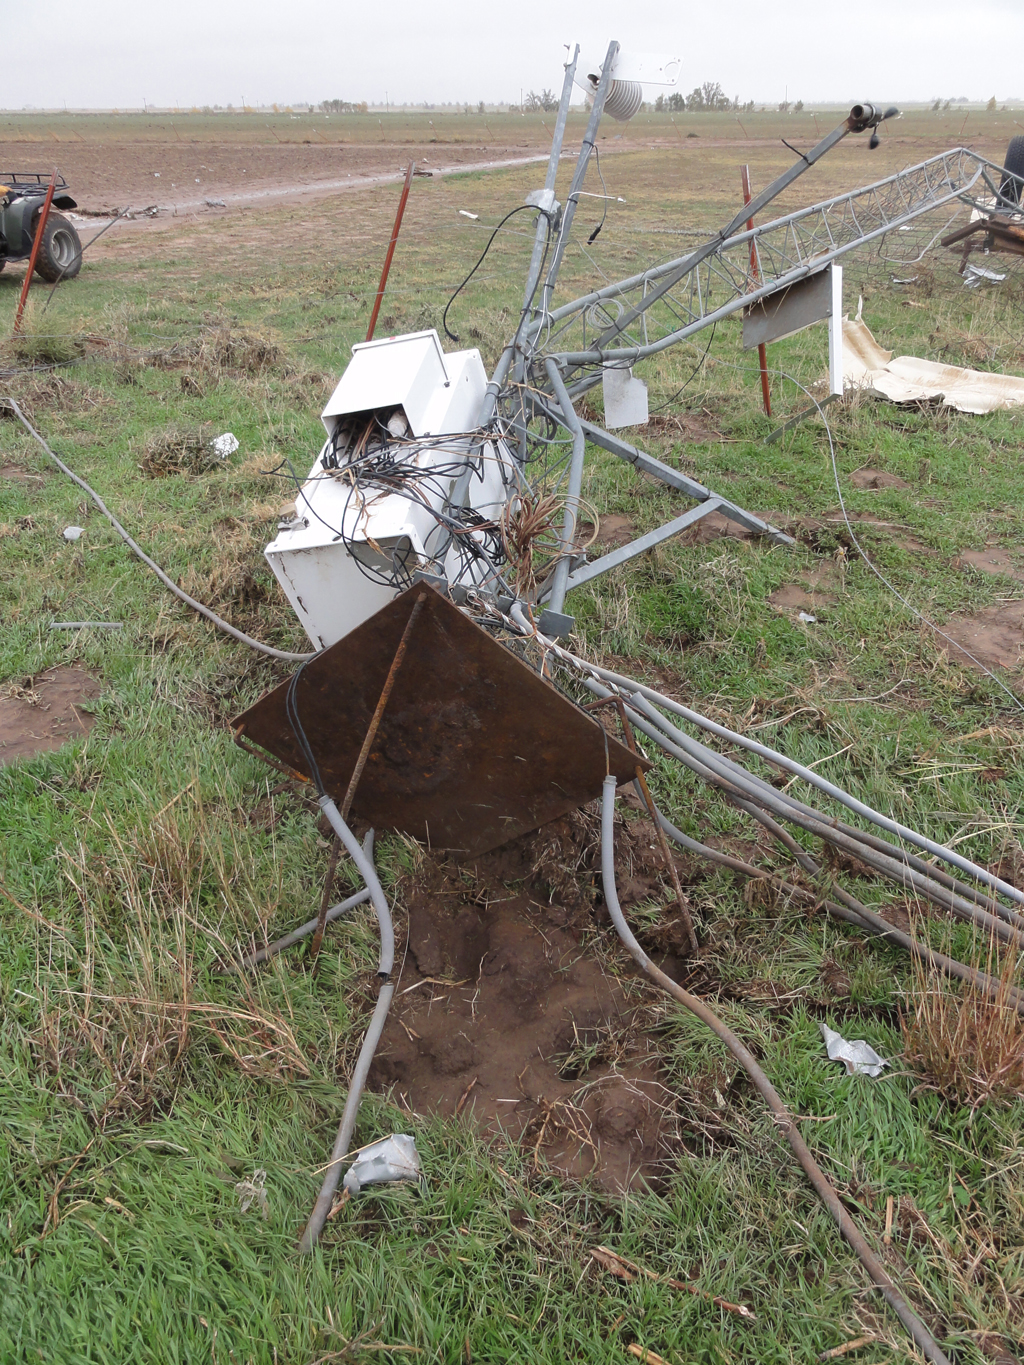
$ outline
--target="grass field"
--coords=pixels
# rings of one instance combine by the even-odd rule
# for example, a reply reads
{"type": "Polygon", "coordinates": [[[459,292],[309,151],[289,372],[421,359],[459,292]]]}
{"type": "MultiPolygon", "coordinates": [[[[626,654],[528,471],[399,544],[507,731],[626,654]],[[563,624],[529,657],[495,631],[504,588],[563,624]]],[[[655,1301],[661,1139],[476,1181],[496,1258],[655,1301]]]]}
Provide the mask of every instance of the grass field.
{"type": "MultiPolygon", "coordinates": [[[[356,1139],[414,1131],[428,1186],[367,1195],[343,1209],[310,1259],[294,1252],[344,1102],[345,1082],[372,998],[375,928],[362,910],[333,926],[316,977],[301,948],[246,978],[215,974],[224,947],[283,934],[319,903],[329,849],[305,800],[232,745],[226,722],[288,673],[189,615],[128,552],[106,521],[0,409],[0,691],[24,702],[47,669],[77,667],[98,680],[88,736],[0,769],[0,1361],[71,1362],[258,1361],[621,1362],[633,1343],[679,1365],[798,1362],[866,1336],[847,1358],[870,1365],[918,1358],[793,1164],[769,1116],[722,1049],[691,1019],[634,982],[671,1107],[674,1141],[652,1186],[618,1197],[593,1180],[563,1180],[525,1145],[488,1144],[465,1121],[406,1113],[388,1094],[366,1097],[356,1139]],[[753,1310],[755,1323],[652,1281],[613,1281],[588,1256],[595,1244],[753,1310]],[[51,620],[116,620],[118,632],[50,632],[51,620]],[[266,1217],[234,1187],[265,1171],[266,1217]]],[[[571,599],[583,653],[616,661],[738,729],[750,729],[875,805],[1021,880],[1021,709],[994,680],[948,652],[857,555],[842,520],[826,427],[811,420],[771,447],[757,377],[733,324],[640,368],[660,417],[636,438],[659,456],[798,535],[792,551],[729,536],[662,548],[571,599]]],[[[364,330],[397,196],[387,185],[294,206],[108,233],[46,312],[35,288],[23,345],[0,352],[0,383],[174,579],[252,634],[288,650],[306,644],[261,556],[290,488],[271,472],[286,458],[304,473],[321,441],[320,408],[364,330]],[[197,431],[236,433],[241,450],[216,470],[151,478],[141,466],[157,438],[197,431]]],[[[903,1021],[921,999],[957,1002],[958,989],[920,977],[904,957],[798,906],[757,898],[726,873],[690,868],[687,887],[703,949],[691,981],[753,1049],[803,1126],[806,1139],[922,1317],[960,1363],[1013,1360],[1024,1332],[1024,1101],[1013,1093],[972,1103],[937,1090],[935,1074],[905,1060],[903,1021]],[[880,1080],[850,1077],[824,1059],[819,1019],[895,1060],[880,1080]]],[[[839,486],[865,552],[915,609],[940,626],[1009,609],[1023,597],[1021,416],[898,408],[853,396],[829,408],[839,486]],[[1001,573],[984,572],[968,553],[1001,551],[1001,573]]],[[[806,145],[815,125],[763,115],[746,143],[728,121],[639,123],[601,153],[607,193],[619,197],[595,246],[566,256],[565,292],[661,258],[732,214],[743,161],[761,185],[790,161],[777,136],[806,145]]],[[[1000,289],[969,291],[939,248],[911,269],[874,254],[846,260],[846,296],[887,348],[986,369],[1024,373],[1024,276],[1008,257],[1000,289]]],[[[532,167],[416,181],[379,330],[433,327],[495,224],[540,177],[532,167]]],[[[891,129],[875,159],[853,138],[786,196],[790,207],[869,180],[955,142],[963,116],[918,114],[891,129]]],[[[530,236],[503,233],[448,321],[490,363],[518,317],[530,236]]],[[[664,807],[688,833],[784,868],[748,822],[706,790],[660,767],[651,780],[664,807]]],[[[598,510],[647,531],[676,509],[671,496],[592,451],[585,496],[598,510]]],[[[141,141],[168,122],[2,116],[11,142],[141,141]]],[[[802,409],[826,366],[823,329],[770,348],[777,418],[802,409]]],[[[914,915],[918,931],[968,957],[986,947],[852,870],[841,874],[871,906],[914,915]]],[[[377,848],[400,928],[421,853],[386,835],[377,848]]],[[[962,138],[1001,162],[1013,117],[973,113],[962,138]]],[[[628,982],[634,969],[595,917],[583,942],[628,982]]],[[[0,273],[0,335],[9,336],[23,270],[0,273]]],[[[175,126],[216,144],[227,121],[190,116],[175,126]]],[[[670,900],[633,910],[651,935],[671,920],[670,900]]],[[[445,137],[485,140],[475,118],[448,116],[445,137]]],[[[411,115],[386,128],[428,146],[432,133],[411,115]]],[[[591,231],[601,204],[588,199],[578,221],[591,231]]],[[[543,147],[539,118],[518,142],[543,147]]],[[[999,676],[1020,695],[1019,662],[999,676]]]]}

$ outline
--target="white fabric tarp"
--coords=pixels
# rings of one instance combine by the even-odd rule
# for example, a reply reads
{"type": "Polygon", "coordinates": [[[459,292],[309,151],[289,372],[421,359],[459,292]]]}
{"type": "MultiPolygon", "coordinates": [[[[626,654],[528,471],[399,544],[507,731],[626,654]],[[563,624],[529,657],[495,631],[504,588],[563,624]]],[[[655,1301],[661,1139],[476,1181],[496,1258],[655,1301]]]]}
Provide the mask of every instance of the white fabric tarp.
{"type": "Polygon", "coordinates": [[[843,375],[845,388],[871,390],[896,403],[942,399],[948,405],[964,412],[980,414],[1024,405],[1024,378],[978,371],[905,356],[893,358],[893,353],[880,347],[864,322],[858,319],[843,318],[843,375]]]}

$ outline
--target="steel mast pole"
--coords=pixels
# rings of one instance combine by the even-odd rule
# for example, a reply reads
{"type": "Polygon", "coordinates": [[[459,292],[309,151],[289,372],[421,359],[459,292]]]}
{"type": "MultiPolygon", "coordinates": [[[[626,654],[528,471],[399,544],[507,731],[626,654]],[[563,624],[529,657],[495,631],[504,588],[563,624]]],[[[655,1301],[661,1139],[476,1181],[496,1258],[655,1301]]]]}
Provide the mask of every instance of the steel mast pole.
{"type": "MultiPolygon", "coordinates": [[[[526,282],[521,320],[511,344],[515,351],[513,359],[513,382],[521,384],[525,376],[526,358],[517,344],[532,305],[548,243],[553,229],[551,210],[554,202],[554,192],[579,52],[578,43],[571,59],[566,65],[562,89],[544,185],[544,198],[550,201],[538,215],[534,244],[526,282]]],[[[526,464],[526,418],[521,400],[516,414],[515,425],[519,439],[519,461],[521,468],[526,464]]]]}

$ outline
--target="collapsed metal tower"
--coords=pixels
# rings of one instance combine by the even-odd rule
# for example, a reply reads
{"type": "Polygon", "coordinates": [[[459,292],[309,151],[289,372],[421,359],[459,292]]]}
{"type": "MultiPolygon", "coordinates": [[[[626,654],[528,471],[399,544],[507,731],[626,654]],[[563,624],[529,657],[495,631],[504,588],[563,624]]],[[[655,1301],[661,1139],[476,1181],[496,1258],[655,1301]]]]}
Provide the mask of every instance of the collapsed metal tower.
{"type": "MultiPolygon", "coordinates": [[[[884,179],[754,227],[746,225],[850,133],[872,130],[872,145],[877,145],[877,125],[899,111],[856,104],[843,122],[742,208],[717,232],[689,253],[554,306],[557,282],[605,105],[615,86],[613,71],[619,44],[611,43],[598,81],[577,164],[564,208],[553,194],[579,50],[567,65],[544,187],[526,197],[538,210],[535,240],[527,277],[522,315],[493,372],[479,418],[481,432],[499,430],[516,457],[519,475],[528,485],[535,464],[563,488],[565,509],[558,562],[536,594],[548,632],[563,634],[572,623],[562,612],[568,591],[625,562],[715,511],[749,530],[786,543],[781,530],[578,414],[573,401],[597,384],[609,369],[622,369],[683,342],[725,318],[745,313],[764,300],[776,300],[854,250],[908,225],[925,214],[948,208],[954,217],[965,204],[988,222],[1018,220],[1022,180],[966,148],[953,148],[884,179]],[[693,500],[694,507],[659,528],[588,563],[575,546],[585,442],[589,441],[693,500]],[[573,451],[561,470],[553,471],[548,444],[534,429],[538,419],[556,425],[571,437],[573,451]]],[[[453,489],[452,510],[464,505],[467,475],[453,489]]]]}

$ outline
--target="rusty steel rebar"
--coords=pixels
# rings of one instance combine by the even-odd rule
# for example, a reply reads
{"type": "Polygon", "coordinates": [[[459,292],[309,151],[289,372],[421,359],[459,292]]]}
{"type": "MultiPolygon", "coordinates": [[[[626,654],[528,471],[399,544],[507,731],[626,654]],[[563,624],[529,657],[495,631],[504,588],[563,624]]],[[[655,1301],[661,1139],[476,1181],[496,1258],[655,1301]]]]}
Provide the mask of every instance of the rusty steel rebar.
{"type": "Polygon", "coordinates": [[[53,171],[40,214],[29,259],[27,271],[22,287],[14,323],[13,336],[18,337],[21,328],[23,313],[30,287],[55,190],[58,171],[56,166],[53,171]]]}
{"type": "Polygon", "coordinates": [[[414,173],[415,161],[410,161],[396,215],[395,221],[369,323],[366,338],[367,342],[372,341],[395,250],[414,173]]]}
{"type": "MultiPolygon", "coordinates": [[[[764,408],[767,416],[772,417],[770,391],[765,342],[758,343],[761,384],[764,408]]],[[[757,253],[756,240],[752,239],[750,243],[750,267],[752,276],[755,282],[760,283],[760,272],[757,253]]],[[[751,201],[749,166],[745,163],[741,168],[741,180],[745,206],[751,201]]],[[[752,232],[754,225],[753,217],[747,219],[747,230],[752,232]]]]}
{"type": "MultiPolygon", "coordinates": [[[[426,594],[421,592],[413,605],[365,736],[341,806],[341,819],[347,821],[355,795],[398,673],[404,659],[413,627],[426,599],[426,594]]],[[[323,939],[335,871],[340,851],[340,840],[335,836],[316,929],[310,952],[311,964],[315,967],[323,939]]]]}

